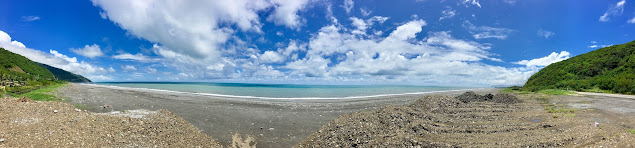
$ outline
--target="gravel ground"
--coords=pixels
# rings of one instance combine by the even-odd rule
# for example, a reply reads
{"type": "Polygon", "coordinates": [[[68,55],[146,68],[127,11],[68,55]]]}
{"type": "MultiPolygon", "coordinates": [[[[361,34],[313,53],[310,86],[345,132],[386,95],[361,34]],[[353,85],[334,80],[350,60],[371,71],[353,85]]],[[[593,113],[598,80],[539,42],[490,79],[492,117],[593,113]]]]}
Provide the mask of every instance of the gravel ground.
{"type": "Polygon", "coordinates": [[[360,112],[341,116],[325,125],[319,130],[300,143],[295,147],[634,147],[635,135],[627,132],[631,127],[627,125],[632,118],[613,119],[628,123],[626,124],[607,124],[603,122],[598,128],[594,124],[594,119],[599,116],[603,117],[609,115],[590,110],[574,111],[576,113],[549,113],[535,100],[528,98],[537,97],[529,95],[518,98],[512,95],[505,94],[489,95],[480,95],[473,93],[466,93],[456,98],[438,95],[427,96],[407,106],[388,106],[377,110],[360,112]]]}
{"type": "Polygon", "coordinates": [[[141,110],[101,114],[77,109],[68,103],[54,102],[42,102],[25,99],[7,98],[0,98],[0,147],[221,147],[221,145],[178,116],[166,110],[159,110],[154,112],[141,110]]]}

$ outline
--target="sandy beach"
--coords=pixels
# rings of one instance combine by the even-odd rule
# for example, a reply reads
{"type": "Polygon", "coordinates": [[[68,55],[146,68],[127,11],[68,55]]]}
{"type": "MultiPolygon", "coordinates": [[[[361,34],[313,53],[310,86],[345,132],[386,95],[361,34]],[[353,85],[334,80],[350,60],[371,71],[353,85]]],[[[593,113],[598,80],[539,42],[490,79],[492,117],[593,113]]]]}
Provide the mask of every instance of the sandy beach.
{"type": "MultiPolygon", "coordinates": [[[[402,105],[409,104],[428,94],[408,95],[350,99],[308,100],[277,100],[236,98],[156,91],[140,89],[119,88],[80,84],[71,84],[58,90],[58,96],[69,98],[71,104],[84,107],[92,112],[105,112],[140,109],[154,110],[166,109],[176,114],[192,124],[203,132],[225,145],[229,144],[233,133],[250,134],[255,136],[258,147],[291,147],[297,144],[328,122],[342,115],[360,111],[373,110],[388,105],[402,105]]],[[[491,93],[497,93],[499,89],[488,88],[472,90],[480,94],[491,93]]],[[[449,92],[433,93],[443,95],[456,96],[466,91],[451,91],[449,92]]]]}

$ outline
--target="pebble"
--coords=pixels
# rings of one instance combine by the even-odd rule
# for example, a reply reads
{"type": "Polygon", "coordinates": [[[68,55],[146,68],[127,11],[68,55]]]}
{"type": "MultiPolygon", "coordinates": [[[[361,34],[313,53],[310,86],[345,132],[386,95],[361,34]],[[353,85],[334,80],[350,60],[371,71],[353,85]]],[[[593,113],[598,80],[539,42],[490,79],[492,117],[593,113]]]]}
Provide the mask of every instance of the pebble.
{"type": "Polygon", "coordinates": [[[273,128],[269,128],[269,131],[273,131],[275,129],[273,128]]]}
{"type": "Polygon", "coordinates": [[[5,141],[5,139],[4,138],[0,138],[0,143],[5,141]]]}
{"type": "Polygon", "coordinates": [[[58,113],[58,110],[55,110],[52,112],[57,113],[58,113]]]}
{"type": "Polygon", "coordinates": [[[80,112],[81,112],[81,109],[75,109],[75,111],[80,112]]]}

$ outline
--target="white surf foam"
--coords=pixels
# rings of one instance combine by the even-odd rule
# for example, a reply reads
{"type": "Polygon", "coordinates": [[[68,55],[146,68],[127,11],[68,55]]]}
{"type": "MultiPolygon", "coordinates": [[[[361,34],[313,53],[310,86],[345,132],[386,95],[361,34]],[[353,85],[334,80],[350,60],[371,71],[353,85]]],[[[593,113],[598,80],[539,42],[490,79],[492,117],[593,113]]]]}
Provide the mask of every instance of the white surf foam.
{"type": "Polygon", "coordinates": [[[413,95],[417,95],[437,93],[453,92],[462,91],[468,91],[472,90],[485,89],[485,88],[460,89],[456,90],[429,91],[423,92],[400,93],[396,94],[385,94],[362,96],[338,97],[270,97],[248,96],[229,95],[221,94],[205,93],[191,92],[187,92],[167,90],[146,88],[126,87],[108,85],[92,84],[83,83],[80,85],[86,85],[96,87],[108,88],[115,89],[125,90],[148,91],[160,92],[167,93],[181,94],[194,95],[205,96],[222,97],[231,98],[254,99],[259,99],[282,100],[309,100],[314,99],[312,100],[335,99],[361,99],[368,98],[387,97],[398,96],[413,95]]]}

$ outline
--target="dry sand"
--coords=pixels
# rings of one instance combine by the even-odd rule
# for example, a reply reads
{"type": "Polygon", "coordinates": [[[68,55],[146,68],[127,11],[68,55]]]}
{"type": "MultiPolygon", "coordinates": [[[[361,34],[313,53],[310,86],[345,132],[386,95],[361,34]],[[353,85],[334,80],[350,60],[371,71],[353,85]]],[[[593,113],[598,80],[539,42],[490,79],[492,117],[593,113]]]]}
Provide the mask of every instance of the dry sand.
{"type": "MultiPolygon", "coordinates": [[[[230,144],[232,135],[236,132],[254,135],[258,147],[291,147],[297,144],[328,122],[342,115],[355,112],[376,109],[388,105],[402,105],[411,103],[425,95],[412,95],[358,99],[334,100],[271,100],[231,98],[195,95],[132,89],[115,88],[76,84],[71,84],[66,87],[59,89],[59,96],[70,98],[72,104],[81,104],[88,107],[88,110],[95,112],[105,112],[126,110],[143,109],[151,110],[166,109],[176,114],[191,123],[203,132],[225,145],[230,144]],[[112,107],[103,108],[105,104],[112,107]]],[[[498,89],[478,89],[477,93],[496,93],[498,89]]],[[[437,93],[452,96],[460,94],[464,91],[437,93]]]]}

